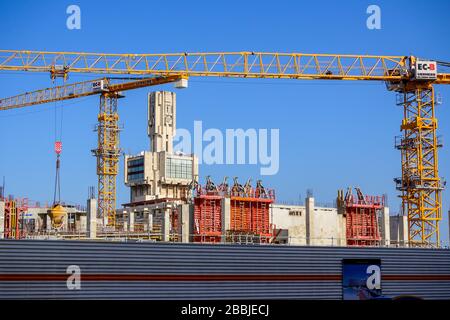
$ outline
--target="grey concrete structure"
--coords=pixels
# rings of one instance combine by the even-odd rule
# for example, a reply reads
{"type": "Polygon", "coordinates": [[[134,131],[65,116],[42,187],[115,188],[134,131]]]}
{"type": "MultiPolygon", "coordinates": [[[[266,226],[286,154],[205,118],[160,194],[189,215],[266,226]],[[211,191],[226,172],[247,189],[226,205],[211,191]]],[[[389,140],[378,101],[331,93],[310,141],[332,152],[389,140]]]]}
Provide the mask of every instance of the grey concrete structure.
{"type": "Polygon", "coordinates": [[[135,217],[135,213],[134,210],[130,210],[129,212],[128,210],[128,220],[127,218],[128,231],[133,232],[134,232],[135,217]]]}
{"type": "Polygon", "coordinates": [[[313,218],[314,212],[314,198],[312,197],[307,197],[305,201],[305,207],[306,231],[305,235],[306,239],[306,244],[311,245],[312,243],[312,239],[315,238],[314,229],[314,216],[313,218]]]}
{"type": "Polygon", "coordinates": [[[391,216],[390,219],[390,241],[392,245],[403,246],[407,246],[408,244],[408,238],[409,240],[408,233],[409,229],[407,216],[401,215],[397,215],[395,216],[391,216]]]}
{"type": "Polygon", "coordinates": [[[97,200],[95,199],[88,199],[87,202],[87,237],[91,239],[95,239],[97,236],[97,200]]]}
{"type": "Polygon", "coordinates": [[[4,201],[0,201],[0,239],[3,239],[4,237],[4,228],[5,210],[5,203],[4,201]]]}
{"type": "MultiPolygon", "coordinates": [[[[305,201],[305,205],[295,205],[271,204],[271,222],[280,236],[281,242],[285,242],[296,245],[341,246],[346,246],[346,216],[344,211],[340,208],[316,206],[314,197],[308,197],[305,201]]],[[[381,245],[389,245],[391,241],[392,227],[389,214],[389,208],[385,206],[379,215],[379,227],[382,239],[381,245]]],[[[407,232],[407,223],[405,229],[407,232]]]]}
{"type": "Polygon", "coordinates": [[[170,209],[166,208],[167,209],[162,210],[162,241],[169,241],[170,239],[170,216],[171,212],[170,209]]]}
{"type": "Polygon", "coordinates": [[[190,242],[191,236],[193,233],[193,219],[190,218],[193,216],[193,206],[192,206],[188,204],[183,204],[178,207],[178,211],[180,215],[180,222],[181,242],[184,243],[188,243],[190,242]]]}
{"type": "MultiPolygon", "coordinates": [[[[160,233],[164,239],[169,239],[170,232],[179,233],[175,230],[171,230],[172,227],[170,223],[172,215],[176,214],[176,208],[180,205],[187,203],[189,193],[188,186],[192,181],[198,177],[198,159],[193,155],[187,155],[179,153],[174,153],[173,144],[176,128],[176,96],[174,92],[161,91],[149,93],[148,98],[148,135],[150,139],[150,150],[142,152],[138,155],[125,155],[125,168],[124,173],[125,183],[130,189],[130,203],[124,204],[125,212],[118,210],[118,220],[124,221],[125,216],[139,218],[145,232],[160,233]]],[[[128,220],[128,228],[135,231],[137,223],[128,220]],[[131,223],[135,223],[134,228],[131,223]]]]}
{"type": "Polygon", "coordinates": [[[385,245],[389,246],[390,244],[390,220],[389,209],[388,207],[384,207],[379,218],[379,223],[381,236],[383,240],[383,245],[385,245]]]}
{"type": "Polygon", "coordinates": [[[50,216],[47,214],[45,214],[45,230],[48,231],[52,229],[52,224],[50,216]]]}
{"type": "Polygon", "coordinates": [[[85,215],[81,216],[80,217],[80,227],[79,231],[82,232],[87,232],[87,216],[85,215]]]}
{"type": "Polygon", "coordinates": [[[186,196],[187,186],[194,178],[198,176],[198,163],[197,158],[193,155],[186,155],[179,153],[175,154],[173,151],[173,139],[175,135],[176,127],[176,96],[174,92],[161,91],[150,93],[148,97],[148,135],[150,138],[150,151],[144,151],[137,155],[125,155],[125,159],[124,163],[125,167],[125,184],[130,187],[130,203],[132,207],[135,204],[162,198],[179,199],[186,196]]]}
{"type": "Polygon", "coordinates": [[[150,212],[146,214],[147,222],[147,230],[151,232],[153,231],[153,214],[154,213],[150,212]]]}

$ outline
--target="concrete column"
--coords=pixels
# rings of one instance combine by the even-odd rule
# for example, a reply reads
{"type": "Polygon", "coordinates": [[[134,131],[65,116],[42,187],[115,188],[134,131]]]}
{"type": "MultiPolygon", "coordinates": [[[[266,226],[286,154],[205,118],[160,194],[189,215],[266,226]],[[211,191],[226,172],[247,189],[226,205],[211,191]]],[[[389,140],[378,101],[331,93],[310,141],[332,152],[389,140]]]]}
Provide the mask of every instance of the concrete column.
{"type": "Polygon", "coordinates": [[[315,202],[313,197],[307,197],[305,200],[305,206],[306,216],[305,214],[306,222],[306,241],[307,245],[314,245],[316,240],[317,239],[314,239],[315,234],[314,233],[314,214],[315,202]]]}
{"type": "Polygon", "coordinates": [[[148,228],[149,211],[148,210],[144,210],[142,213],[143,229],[144,232],[148,232],[149,229],[148,228]]]}
{"type": "Polygon", "coordinates": [[[130,232],[134,232],[135,217],[135,213],[133,209],[130,209],[128,212],[128,220],[127,218],[128,225],[128,229],[130,232]]]}
{"type": "Polygon", "coordinates": [[[231,217],[230,219],[231,213],[231,209],[230,198],[223,198],[222,201],[221,205],[222,215],[222,242],[225,243],[226,241],[226,237],[227,231],[231,229],[231,217]]]}
{"type": "Polygon", "coordinates": [[[83,215],[80,215],[80,220],[79,229],[80,227],[79,231],[82,232],[87,232],[87,216],[83,215]]]}
{"type": "Polygon", "coordinates": [[[382,241],[382,245],[389,246],[390,244],[390,224],[389,207],[383,207],[380,218],[380,230],[382,241]]]}
{"type": "Polygon", "coordinates": [[[88,199],[87,202],[87,237],[91,239],[93,239],[97,237],[97,200],[95,199],[88,199]]]}
{"type": "Polygon", "coordinates": [[[153,233],[153,212],[149,212],[147,218],[147,224],[146,224],[148,232],[151,233],[153,233]]]}
{"type": "Polygon", "coordinates": [[[408,218],[405,214],[405,216],[399,216],[398,224],[399,226],[399,242],[400,246],[409,246],[409,229],[408,218]]]}
{"type": "Polygon", "coordinates": [[[52,229],[52,224],[51,219],[48,213],[46,215],[46,231],[51,231],[52,229]]]}
{"type": "Polygon", "coordinates": [[[3,239],[4,237],[4,228],[5,210],[5,203],[4,201],[0,201],[0,239],[3,239]]]}
{"type": "Polygon", "coordinates": [[[168,242],[170,239],[170,213],[171,209],[162,209],[162,241],[168,242]]]}
{"type": "Polygon", "coordinates": [[[337,218],[338,220],[337,224],[338,224],[337,241],[337,245],[340,246],[346,246],[347,241],[346,236],[346,217],[342,212],[342,210],[338,210],[337,218]]]}
{"type": "Polygon", "coordinates": [[[188,204],[183,204],[178,207],[179,213],[180,213],[181,229],[181,242],[184,243],[189,243],[191,238],[190,236],[193,232],[192,218],[193,206],[188,204]]]}

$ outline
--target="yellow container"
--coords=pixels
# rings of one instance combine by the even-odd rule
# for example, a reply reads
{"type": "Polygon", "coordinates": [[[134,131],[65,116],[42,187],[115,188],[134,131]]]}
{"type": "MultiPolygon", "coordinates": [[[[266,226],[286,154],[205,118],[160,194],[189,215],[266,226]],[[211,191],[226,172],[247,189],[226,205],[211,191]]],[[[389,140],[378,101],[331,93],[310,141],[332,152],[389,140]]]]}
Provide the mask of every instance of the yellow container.
{"type": "Polygon", "coordinates": [[[62,206],[59,204],[55,204],[49,211],[49,215],[51,219],[52,223],[52,227],[57,229],[61,227],[63,223],[64,219],[67,213],[63,206],[62,206]]]}

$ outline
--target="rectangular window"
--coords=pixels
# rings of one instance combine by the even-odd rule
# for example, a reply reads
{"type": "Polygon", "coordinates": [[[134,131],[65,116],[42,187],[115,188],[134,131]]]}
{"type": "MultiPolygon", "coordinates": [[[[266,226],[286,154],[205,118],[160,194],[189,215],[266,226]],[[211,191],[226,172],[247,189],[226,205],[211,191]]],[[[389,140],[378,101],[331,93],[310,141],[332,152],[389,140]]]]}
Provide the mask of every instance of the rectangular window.
{"type": "Polygon", "coordinates": [[[142,180],[144,179],[144,157],[138,157],[140,158],[135,158],[128,160],[127,176],[129,181],[133,181],[142,180]]]}
{"type": "Polygon", "coordinates": [[[168,178],[177,179],[181,179],[192,180],[192,159],[186,159],[180,158],[168,157],[166,163],[166,175],[168,178]]]}

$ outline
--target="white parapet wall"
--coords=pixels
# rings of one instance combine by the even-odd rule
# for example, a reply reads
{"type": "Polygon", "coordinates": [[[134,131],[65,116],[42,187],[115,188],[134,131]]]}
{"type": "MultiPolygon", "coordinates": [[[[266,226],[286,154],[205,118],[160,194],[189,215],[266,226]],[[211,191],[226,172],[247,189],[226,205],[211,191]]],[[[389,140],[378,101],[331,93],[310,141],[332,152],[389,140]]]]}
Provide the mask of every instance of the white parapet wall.
{"type": "MultiPolygon", "coordinates": [[[[346,246],[346,217],[344,213],[333,207],[327,207],[317,206],[313,197],[309,197],[305,199],[305,205],[297,205],[271,204],[271,222],[274,226],[276,230],[287,230],[287,243],[295,245],[334,246],[346,246]]],[[[384,207],[379,217],[379,225],[380,233],[382,238],[381,245],[390,245],[393,229],[397,230],[397,235],[394,239],[398,239],[399,227],[397,220],[391,221],[389,214],[389,207],[384,207]]],[[[402,220],[400,239],[404,242],[406,235],[404,229],[407,233],[407,224],[405,229],[405,220],[402,220]]],[[[281,232],[279,234],[286,234],[281,232]]]]}
{"type": "Polygon", "coordinates": [[[310,197],[306,199],[305,205],[294,205],[272,204],[271,211],[272,223],[277,230],[282,229],[288,230],[288,243],[298,245],[343,245],[345,237],[345,223],[343,223],[343,217],[336,208],[320,207],[315,206],[314,198],[310,197]]]}

